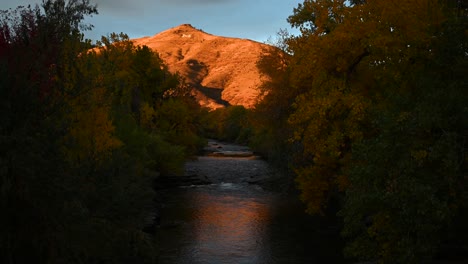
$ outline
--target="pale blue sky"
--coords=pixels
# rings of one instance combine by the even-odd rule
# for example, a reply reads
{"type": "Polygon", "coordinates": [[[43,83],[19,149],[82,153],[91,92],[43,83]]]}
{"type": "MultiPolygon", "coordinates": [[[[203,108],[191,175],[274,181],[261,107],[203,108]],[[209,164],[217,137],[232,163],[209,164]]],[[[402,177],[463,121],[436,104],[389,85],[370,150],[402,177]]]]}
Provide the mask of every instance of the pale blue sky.
{"type": "MultiPolygon", "coordinates": [[[[286,20],[288,16],[292,14],[293,8],[304,1],[298,0],[90,0],[98,5],[99,14],[85,21],[94,25],[94,30],[86,33],[86,37],[95,40],[102,36],[114,32],[118,33],[123,32],[134,38],[153,35],[162,31],[181,24],[188,23],[208,33],[224,36],[252,39],[264,43],[270,36],[274,38],[279,29],[284,28],[295,35],[299,32],[290,27],[286,20]]],[[[12,8],[22,5],[41,3],[41,0],[0,0],[0,10],[12,8]]]]}

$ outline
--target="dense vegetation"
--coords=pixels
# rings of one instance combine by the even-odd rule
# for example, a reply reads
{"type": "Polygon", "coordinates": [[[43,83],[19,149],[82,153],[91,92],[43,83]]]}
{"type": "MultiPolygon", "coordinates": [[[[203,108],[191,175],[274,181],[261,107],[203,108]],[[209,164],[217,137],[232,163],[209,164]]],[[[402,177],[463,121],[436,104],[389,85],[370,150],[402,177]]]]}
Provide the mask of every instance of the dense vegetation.
{"type": "Polygon", "coordinates": [[[0,13],[0,208],[0,262],[8,263],[153,263],[158,249],[151,235],[143,232],[154,198],[152,182],[157,176],[179,173],[185,158],[196,153],[205,140],[199,135],[247,144],[294,175],[301,196],[310,214],[335,215],[342,219],[342,232],[347,241],[346,254],[353,258],[390,263],[419,263],[457,247],[467,251],[468,194],[467,189],[468,89],[468,8],[464,1],[421,0],[385,1],[306,0],[296,8],[287,21],[301,30],[300,36],[290,36],[282,30],[278,50],[269,52],[257,64],[271,79],[260,90],[264,99],[252,110],[234,106],[210,112],[200,108],[190,95],[190,89],[179,76],[169,73],[157,53],[144,46],[135,47],[125,34],[112,34],[94,45],[83,39],[82,31],[92,28],[82,23],[84,16],[97,14],[97,9],[86,0],[47,0],[39,7],[22,7],[0,13]]]}
{"type": "Polygon", "coordinates": [[[454,244],[460,248],[467,247],[466,229],[468,196],[467,188],[468,92],[468,61],[467,4],[463,1],[382,1],[306,0],[296,8],[288,20],[291,25],[300,29],[301,35],[294,37],[286,37],[282,43],[289,55],[279,56],[266,56],[259,64],[266,73],[274,72],[271,82],[265,86],[267,90],[265,100],[255,109],[263,118],[262,138],[284,145],[280,149],[289,156],[289,165],[297,176],[296,181],[309,213],[316,214],[339,213],[343,220],[343,234],[348,240],[346,252],[349,256],[386,263],[417,263],[441,253],[441,249],[454,244]]]}
{"type": "Polygon", "coordinates": [[[39,7],[20,7],[15,10],[2,11],[0,18],[0,171],[0,263],[153,263],[158,251],[152,236],[141,231],[149,223],[148,218],[153,206],[154,191],[151,184],[156,176],[166,173],[177,173],[188,154],[192,155],[203,141],[198,136],[198,106],[187,93],[187,88],[177,75],[170,74],[157,54],[146,47],[135,47],[124,34],[106,36],[92,49],[90,41],[84,41],[82,31],[92,27],[81,22],[85,16],[97,14],[97,9],[86,0],[47,0],[39,7]]]}

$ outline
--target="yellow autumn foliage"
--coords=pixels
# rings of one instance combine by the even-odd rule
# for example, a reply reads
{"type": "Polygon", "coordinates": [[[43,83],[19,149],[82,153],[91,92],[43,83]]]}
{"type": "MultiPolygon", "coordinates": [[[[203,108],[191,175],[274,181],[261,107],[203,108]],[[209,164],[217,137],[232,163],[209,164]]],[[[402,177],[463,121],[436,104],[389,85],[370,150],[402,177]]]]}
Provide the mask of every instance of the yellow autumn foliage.
{"type": "MultiPolygon", "coordinates": [[[[300,28],[303,34],[289,42],[294,55],[292,59],[292,88],[296,91],[300,91],[293,106],[295,110],[289,117],[289,123],[295,132],[290,141],[298,143],[302,145],[299,161],[294,164],[298,176],[297,183],[302,192],[302,199],[307,203],[309,212],[318,214],[325,207],[330,194],[336,190],[345,190],[348,181],[345,172],[350,160],[352,144],[373,133],[367,114],[370,106],[385,109],[385,95],[381,93],[381,87],[395,87],[395,91],[407,89],[400,72],[410,72],[423,65],[412,63],[432,40],[434,36],[427,33],[441,26],[444,20],[443,11],[437,0],[414,0],[401,2],[377,0],[354,5],[347,4],[343,1],[318,0],[303,2],[288,20],[292,25],[300,28]]],[[[422,158],[421,153],[414,154],[416,159],[422,158]]]]}
{"type": "Polygon", "coordinates": [[[147,103],[146,102],[141,105],[140,112],[140,122],[141,126],[149,130],[149,131],[153,131],[156,127],[154,121],[154,120],[157,115],[157,114],[153,107],[152,107],[147,103]]]}
{"type": "Polygon", "coordinates": [[[104,88],[95,88],[84,94],[71,99],[69,103],[70,110],[67,118],[69,122],[69,127],[68,132],[64,139],[64,153],[68,160],[73,164],[79,164],[84,161],[95,163],[100,163],[109,158],[113,150],[121,146],[122,142],[114,135],[115,128],[109,115],[110,107],[110,99],[106,96],[106,92],[104,88]]]}

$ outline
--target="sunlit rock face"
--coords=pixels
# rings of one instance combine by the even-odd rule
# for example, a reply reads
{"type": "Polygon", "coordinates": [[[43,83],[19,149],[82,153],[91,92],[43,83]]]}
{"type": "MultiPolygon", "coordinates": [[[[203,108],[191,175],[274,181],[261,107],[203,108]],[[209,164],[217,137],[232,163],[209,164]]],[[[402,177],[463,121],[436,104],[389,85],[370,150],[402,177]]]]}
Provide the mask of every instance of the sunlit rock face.
{"type": "Polygon", "coordinates": [[[241,105],[251,109],[259,99],[259,86],[268,78],[262,75],[257,67],[257,63],[262,54],[274,48],[273,47],[250,40],[217,36],[206,33],[187,24],[183,24],[157,34],[151,37],[145,37],[133,40],[136,45],[145,45],[158,52],[160,56],[168,66],[171,73],[179,72],[193,88],[193,92],[201,105],[214,109],[230,105],[241,105]]]}

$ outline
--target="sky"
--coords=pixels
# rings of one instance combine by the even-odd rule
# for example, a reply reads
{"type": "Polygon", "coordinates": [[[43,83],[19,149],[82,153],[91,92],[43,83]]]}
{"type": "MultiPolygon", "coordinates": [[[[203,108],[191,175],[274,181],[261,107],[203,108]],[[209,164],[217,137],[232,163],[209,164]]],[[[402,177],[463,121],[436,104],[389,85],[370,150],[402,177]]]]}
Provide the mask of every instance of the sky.
{"type": "MultiPolygon", "coordinates": [[[[93,40],[97,40],[113,32],[117,33],[124,32],[131,38],[137,38],[145,36],[152,36],[167,29],[183,24],[189,24],[208,33],[223,36],[251,39],[260,42],[266,42],[270,37],[274,39],[279,29],[286,29],[292,34],[297,35],[298,31],[290,27],[286,20],[293,12],[293,8],[304,1],[298,0],[91,0],[92,4],[97,4],[99,14],[85,20],[85,22],[94,25],[94,30],[85,33],[85,37],[93,40]]],[[[0,0],[0,11],[22,5],[41,3],[41,0],[0,0]]]]}

